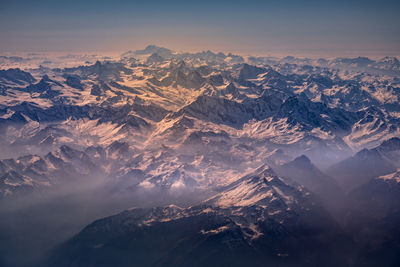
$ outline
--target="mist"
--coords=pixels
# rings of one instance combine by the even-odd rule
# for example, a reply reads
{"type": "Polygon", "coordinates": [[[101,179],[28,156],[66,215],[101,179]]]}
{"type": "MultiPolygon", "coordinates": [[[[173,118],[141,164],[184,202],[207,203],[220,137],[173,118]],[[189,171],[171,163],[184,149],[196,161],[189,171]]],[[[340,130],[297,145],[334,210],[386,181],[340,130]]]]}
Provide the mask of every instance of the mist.
{"type": "Polygon", "coordinates": [[[3,200],[0,204],[0,237],[0,264],[7,266],[31,266],[40,265],[53,249],[65,242],[77,234],[87,225],[97,219],[113,215],[130,208],[146,208],[174,204],[185,207],[199,202],[211,195],[213,191],[189,190],[182,189],[168,191],[164,190],[140,189],[118,194],[112,193],[106,187],[105,178],[97,177],[85,177],[85,181],[77,184],[70,184],[57,187],[48,192],[44,192],[40,194],[34,193],[19,198],[3,200]]]}

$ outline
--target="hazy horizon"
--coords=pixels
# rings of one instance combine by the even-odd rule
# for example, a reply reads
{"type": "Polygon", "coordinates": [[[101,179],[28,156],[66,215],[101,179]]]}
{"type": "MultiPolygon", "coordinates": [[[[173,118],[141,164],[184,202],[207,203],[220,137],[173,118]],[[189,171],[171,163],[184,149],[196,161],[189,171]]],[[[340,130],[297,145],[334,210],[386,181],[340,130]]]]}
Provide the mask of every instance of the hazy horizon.
{"type": "Polygon", "coordinates": [[[72,51],[0,51],[0,55],[5,56],[20,56],[24,57],[35,56],[57,56],[74,55],[81,56],[85,55],[90,56],[112,57],[117,60],[123,53],[131,51],[141,50],[145,48],[149,45],[154,45],[160,47],[166,48],[178,53],[194,53],[210,51],[214,53],[219,53],[221,52],[226,54],[230,53],[245,57],[255,56],[260,57],[283,58],[289,56],[300,58],[308,58],[313,59],[324,58],[328,59],[341,58],[341,57],[346,58],[367,57],[371,59],[378,60],[384,57],[400,57],[400,52],[376,51],[371,51],[362,53],[355,51],[340,51],[329,53],[317,50],[271,50],[263,52],[251,51],[247,52],[241,51],[217,49],[210,49],[206,47],[203,49],[176,49],[172,47],[150,42],[142,46],[135,46],[123,50],[105,51],[94,50],[78,51],[70,50],[72,51]]]}
{"type": "Polygon", "coordinates": [[[292,0],[282,1],[249,1],[244,4],[239,1],[203,1],[194,3],[181,1],[138,3],[134,1],[45,1],[18,1],[0,0],[0,36],[2,40],[0,47],[0,53],[33,52],[76,52],[121,53],[128,50],[140,49],[149,44],[154,44],[178,51],[200,51],[207,50],[256,55],[285,55],[325,57],[348,56],[396,56],[400,54],[400,20],[397,14],[400,7],[400,2],[391,0],[377,1],[318,1],[310,0],[298,2],[292,0]]]}

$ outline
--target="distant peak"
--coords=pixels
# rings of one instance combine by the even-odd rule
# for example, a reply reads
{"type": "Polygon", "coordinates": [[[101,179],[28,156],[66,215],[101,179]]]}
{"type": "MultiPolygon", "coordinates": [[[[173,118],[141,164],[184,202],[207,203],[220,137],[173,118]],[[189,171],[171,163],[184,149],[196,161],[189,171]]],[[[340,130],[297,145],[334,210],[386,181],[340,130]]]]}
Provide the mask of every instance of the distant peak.
{"type": "Polygon", "coordinates": [[[151,49],[160,48],[158,46],[151,44],[149,45],[147,45],[145,49],[151,49]]]}
{"type": "Polygon", "coordinates": [[[387,140],[381,143],[381,144],[378,148],[384,149],[385,150],[399,150],[400,148],[400,138],[396,137],[394,137],[392,138],[387,140]]]}
{"type": "Polygon", "coordinates": [[[315,167],[309,158],[305,155],[302,155],[283,165],[284,166],[293,167],[302,169],[306,169],[310,170],[315,168],[315,167]]]}
{"type": "Polygon", "coordinates": [[[305,155],[304,154],[298,157],[293,160],[295,162],[306,164],[311,164],[311,160],[305,155]]]}
{"type": "Polygon", "coordinates": [[[177,67],[180,68],[185,67],[186,66],[186,62],[185,64],[184,60],[180,60],[177,64],[177,67]]]}
{"type": "Polygon", "coordinates": [[[145,49],[141,50],[136,50],[134,53],[138,55],[144,55],[156,53],[160,54],[162,56],[168,55],[172,53],[172,50],[162,47],[154,45],[147,45],[145,49]]]}

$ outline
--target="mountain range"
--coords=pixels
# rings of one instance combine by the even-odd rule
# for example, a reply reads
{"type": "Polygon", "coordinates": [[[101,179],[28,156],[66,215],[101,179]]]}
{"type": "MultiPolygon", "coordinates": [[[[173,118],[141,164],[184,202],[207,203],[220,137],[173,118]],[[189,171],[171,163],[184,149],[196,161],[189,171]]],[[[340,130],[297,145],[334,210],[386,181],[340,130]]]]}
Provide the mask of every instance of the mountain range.
{"type": "MultiPolygon", "coordinates": [[[[59,67],[36,64],[33,58],[0,57],[1,66],[11,66],[0,70],[0,211],[12,217],[59,199],[68,203],[78,195],[93,195],[93,208],[98,220],[81,222],[69,237],[48,245],[35,263],[53,266],[131,265],[135,263],[141,266],[232,266],[237,265],[322,266],[397,266],[399,262],[400,243],[398,234],[400,146],[400,61],[393,56],[376,60],[363,57],[353,58],[317,59],[289,57],[284,58],[243,56],[219,52],[180,53],[150,44],[145,49],[127,52],[115,58],[95,57],[63,57],[59,67]]],[[[13,247],[8,245],[12,238],[0,243],[0,265],[22,266],[35,261],[27,256],[26,261],[7,256],[13,247]]],[[[0,235],[8,236],[9,225],[0,225],[0,235]]],[[[59,63],[60,58],[48,58],[49,62],[59,63]]],[[[71,217],[80,216],[71,209],[71,217]]]]}

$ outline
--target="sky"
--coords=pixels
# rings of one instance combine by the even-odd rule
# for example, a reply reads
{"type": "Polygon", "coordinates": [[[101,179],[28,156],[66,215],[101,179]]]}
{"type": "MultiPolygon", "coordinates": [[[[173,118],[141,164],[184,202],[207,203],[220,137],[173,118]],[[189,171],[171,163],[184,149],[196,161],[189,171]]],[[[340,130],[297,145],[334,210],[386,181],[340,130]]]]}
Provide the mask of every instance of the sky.
{"type": "Polygon", "coordinates": [[[150,43],[167,47],[177,51],[199,51],[206,50],[235,52],[241,54],[265,55],[280,54],[351,55],[400,55],[400,0],[338,0],[334,1],[318,0],[258,0],[236,1],[199,0],[195,1],[165,0],[130,1],[126,0],[82,0],[78,1],[52,0],[0,0],[0,53],[13,52],[121,52],[142,48],[150,43]]]}

